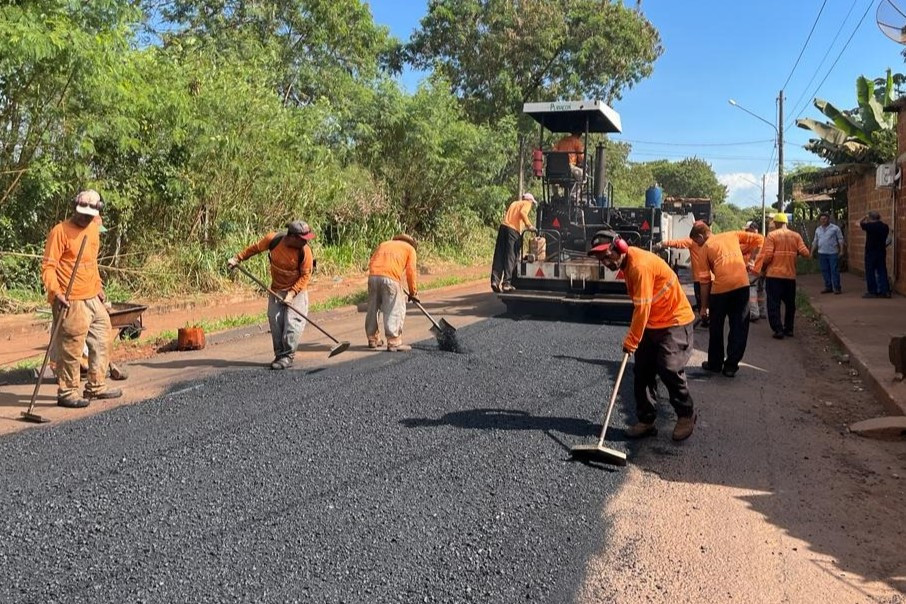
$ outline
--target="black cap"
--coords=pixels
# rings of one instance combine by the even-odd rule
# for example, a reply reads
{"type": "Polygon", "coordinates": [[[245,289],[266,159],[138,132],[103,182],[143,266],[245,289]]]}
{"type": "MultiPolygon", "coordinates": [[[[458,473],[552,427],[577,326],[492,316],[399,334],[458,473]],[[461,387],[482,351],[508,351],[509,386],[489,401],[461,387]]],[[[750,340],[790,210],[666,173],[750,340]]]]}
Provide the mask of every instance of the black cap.
{"type": "Polygon", "coordinates": [[[310,227],[306,222],[298,220],[286,223],[287,234],[294,235],[307,240],[313,239],[315,236],[310,227]]]}

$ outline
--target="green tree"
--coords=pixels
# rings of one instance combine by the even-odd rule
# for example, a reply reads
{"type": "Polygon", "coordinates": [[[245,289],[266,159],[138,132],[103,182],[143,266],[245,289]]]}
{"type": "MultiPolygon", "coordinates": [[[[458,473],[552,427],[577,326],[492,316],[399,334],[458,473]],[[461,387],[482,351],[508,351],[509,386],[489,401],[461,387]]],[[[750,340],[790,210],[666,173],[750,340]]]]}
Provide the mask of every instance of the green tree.
{"type": "Polygon", "coordinates": [[[407,47],[407,56],[415,67],[438,72],[448,81],[472,118],[493,123],[506,116],[518,115],[524,102],[535,99],[597,98],[610,102],[621,97],[623,91],[651,74],[654,62],[663,52],[657,30],[640,12],[624,6],[622,1],[598,0],[431,0],[428,11],[407,47]]]}
{"type": "Polygon", "coordinates": [[[649,167],[656,182],[663,188],[665,196],[710,198],[715,205],[723,203],[727,196],[727,187],[719,182],[710,164],[700,158],[690,157],[677,162],[671,162],[667,160],[660,160],[646,163],[649,167]]]}

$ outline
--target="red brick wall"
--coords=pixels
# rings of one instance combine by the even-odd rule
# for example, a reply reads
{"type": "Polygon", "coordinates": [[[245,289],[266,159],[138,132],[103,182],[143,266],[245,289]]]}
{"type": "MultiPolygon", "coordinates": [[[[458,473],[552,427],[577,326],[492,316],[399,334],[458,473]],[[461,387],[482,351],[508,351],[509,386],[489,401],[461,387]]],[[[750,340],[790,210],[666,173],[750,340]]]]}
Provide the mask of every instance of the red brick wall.
{"type": "MultiPolygon", "coordinates": [[[[897,192],[896,209],[896,221],[894,222],[894,202],[892,189],[879,189],[875,187],[875,175],[873,171],[854,182],[848,187],[847,194],[849,222],[847,232],[848,261],[850,270],[860,275],[864,275],[864,233],[859,225],[860,219],[873,209],[881,214],[882,220],[889,225],[896,239],[896,245],[888,248],[888,271],[895,290],[906,296],[906,162],[899,165],[903,175],[897,192]],[[894,247],[898,261],[894,264],[894,247]]],[[[898,109],[897,119],[898,157],[904,157],[906,150],[906,106],[898,109]]]]}

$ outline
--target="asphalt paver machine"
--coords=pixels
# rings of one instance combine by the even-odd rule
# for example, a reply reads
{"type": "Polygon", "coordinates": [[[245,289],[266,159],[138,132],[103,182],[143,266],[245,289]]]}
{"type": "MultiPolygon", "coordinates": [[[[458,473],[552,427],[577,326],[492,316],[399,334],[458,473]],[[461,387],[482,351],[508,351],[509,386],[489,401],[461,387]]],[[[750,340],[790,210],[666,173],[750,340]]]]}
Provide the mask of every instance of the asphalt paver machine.
{"type": "Polygon", "coordinates": [[[592,246],[607,238],[607,232],[616,232],[631,245],[648,249],[668,236],[669,223],[660,207],[614,207],[614,190],[607,178],[607,166],[603,141],[589,150],[589,136],[621,132],[620,115],[603,102],[594,100],[524,104],[523,112],[539,124],[539,141],[532,155],[533,184],[530,189],[539,201],[536,219],[537,235],[523,232],[523,251],[512,282],[515,290],[498,294],[510,313],[565,317],[594,318],[616,322],[629,321],[632,305],[621,273],[610,271],[596,259],[587,255],[592,246]],[[557,141],[570,133],[579,135],[582,141],[583,153],[554,150],[557,141]]]}

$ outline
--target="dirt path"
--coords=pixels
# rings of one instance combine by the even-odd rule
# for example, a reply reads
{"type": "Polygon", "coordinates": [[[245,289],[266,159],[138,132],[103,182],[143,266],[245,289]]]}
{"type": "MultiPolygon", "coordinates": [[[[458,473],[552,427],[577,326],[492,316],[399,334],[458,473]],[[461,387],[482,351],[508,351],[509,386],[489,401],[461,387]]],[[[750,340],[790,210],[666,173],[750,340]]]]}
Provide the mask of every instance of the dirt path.
{"type": "MultiPolygon", "coordinates": [[[[867,391],[817,327],[800,320],[795,340],[773,341],[765,325],[752,325],[745,365],[736,378],[705,377],[700,369],[689,371],[695,378],[691,385],[700,414],[695,436],[679,447],[668,440],[673,415],[664,409],[661,436],[640,444],[640,452],[628,467],[629,481],[604,513],[614,520],[614,533],[608,537],[609,546],[589,567],[581,602],[739,602],[754,603],[906,602],[906,525],[902,520],[902,503],[906,497],[906,443],[868,440],[848,433],[845,426],[854,421],[884,414],[881,405],[867,391]]],[[[697,329],[696,350],[706,348],[707,335],[697,329]]],[[[705,356],[698,351],[689,367],[697,367],[705,356]]]]}
{"type": "MultiPolygon", "coordinates": [[[[173,331],[200,320],[210,320],[247,315],[257,315],[266,311],[264,296],[256,295],[249,289],[241,292],[181,300],[163,300],[147,303],[150,307],[142,316],[145,329],[140,340],[147,340],[165,331],[173,331]]],[[[49,320],[47,315],[24,315],[0,316],[0,369],[8,367],[43,354],[46,345],[49,320]]],[[[367,288],[367,275],[361,274],[343,278],[315,277],[309,289],[310,303],[315,304],[335,297],[353,294],[367,288]]],[[[485,265],[463,267],[446,263],[437,263],[420,267],[420,283],[424,285],[438,279],[454,277],[466,281],[478,280],[489,271],[485,265]]],[[[118,361],[132,360],[148,356],[154,349],[132,346],[115,348],[113,358],[118,361]]]]}

